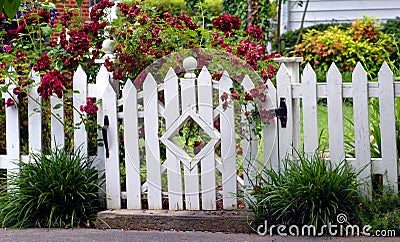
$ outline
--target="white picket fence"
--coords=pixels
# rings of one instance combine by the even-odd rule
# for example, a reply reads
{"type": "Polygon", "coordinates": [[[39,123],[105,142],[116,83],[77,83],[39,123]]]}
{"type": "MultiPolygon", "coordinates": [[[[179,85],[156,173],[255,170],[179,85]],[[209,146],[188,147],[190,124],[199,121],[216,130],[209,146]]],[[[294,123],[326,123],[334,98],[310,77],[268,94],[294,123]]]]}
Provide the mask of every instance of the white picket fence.
{"type": "MultiPolygon", "coordinates": [[[[245,174],[244,178],[239,177],[237,173],[239,158],[236,154],[236,143],[234,113],[233,105],[223,110],[221,100],[217,106],[213,106],[213,91],[221,96],[224,91],[229,94],[232,83],[228,73],[224,74],[219,82],[213,81],[207,69],[203,67],[198,78],[191,73],[180,79],[171,68],[164,80],[158,84],[150,73],[147,77],[141,92],[129,80],[122,89],[122,99],[118,98],[114,87],[109,83],[110,75],[103,65],[97,76],[96,84],[87,84],[87,77],[80,66],[73,77],[74,85],[73,103],[76,108],[85,104],[87,96],[102,100],[98,113],[98,124],[103,125],[105,115],[109,117],[109,126],[107,130],[110,157],[106,158],[104,147],[98,147],[97,162],[99,169],[105,169],[106,183],[107,209],[121,209],[121,199],[126,199],[128,209],[140,209],[144,207],[143,201],[147,200],[149,209],[161,209],[164,199],[168,198],[169,210],[216,210],[218,198],[222,197],[223,209],[235,209],[237,205],[236,193],[241,190],[245,192],[252,179],[245,174]],[[171,139],[190,118],[199,125],[211,139],[196,156],[191,157],[171,139]],[[119,149],[120,141],[125,146],[126,190],[121,192],[119,149]],[[140,122],[144,122],[145,142],[145,152],[140,152],[139,130],[140,122]],[[160,159],[160,143],[166,145],[166,160],[162,163],[160,159]],[[159,117],[164,118],[166,130],[163,134],[159,134],[159,117]],[[119,120],[122,120],[124,140],[119,140],[119,120]],[[220,130],[215,129],[213,123],[216,118],[220,118],[220,130]],[[164,94],[164,104],[158,100],[158,94],[161,90],[164,94]],[[214,150],[220,143],[220,153],[219,157],[214,150]],[[142,183],[141,178],[144,174],[146,181],[142,183]]],[[[394,98],[400,96],[400,84],[394,81],[392,72],[385,63],[379,71],[379,82],[368,82],[366,72],[359,63],[353,71],[353,83],[342,83],[342,77],[334,64],[327,73],[327,83],[317,83],[315,73],[308,64],[302,75],[301,83],[297,83],[296,71],[299,65],[291,63],[281,64],[277,77],[277,90],[269,81],[267,109],[277,108],[277,101],[285,97],[288,111],[287,128],[281,128],[279,122],[275,122],[263,129],[263,153],[265,164],[278,170],[280,159],[293,154],[293,148],[300,148],[300,110],[299,100],[302,100],[304,143],[304,151],[308,154],[314,153],[318,146],[317,99],[326,98],[328,105],[329,139],[329,158],[336,162],[345,159],[342,102],[343,98],[353,98],[355,139],[355,158],[351,160],[355,167],[369,166],[359,177],[371,184],[371,174],[387,174],[387,180],[397,192],[397,179],[398,175],[394,105],[394,98]],[[370,140],[368,114],[368,101],[369,97],[378,97],[380,103],[382,158],[372,160],[370,153],[370,140]]],[[[15,169],[14,162],[20,160],[28,161],[28,157],[20,155],[19,116],[16,108],[6,108],[6,131],[7,155],[0,156],[0,169],[15,169]]],[[[42,148],[41,133],[41,121],[40,106],[29,99],[29,113],[35,113],[29,116],[29,151],[40,152],[42,148]]],[[[256,167],[257,142],[254,138],[251,142],[242,139],[244,167],[256,167]]],[[[51,119],[52,147],[64,145],[64,129],[57,120],[51,119]]],[[[83,146],[83,151],[87,152],[87,134],[83,125],[74,132],[74,147],[83,146]]],[[[246,76],[241,84],[246,91],[254,87],[252,81],[246,76]]],[[[53,109],[54,113],[63,120],[63,109],[53,109]]],[[[52,106],[63,102],[57,98],[52,98],[52,106]]],[[[80,116],[74,111],[74,122],[78,124],[80,116]]],[[[32,96],[40,102],[36,90],[32,90],[32,96]]],[[[32,77],[38,82],[40,77],[32,77]]]]}

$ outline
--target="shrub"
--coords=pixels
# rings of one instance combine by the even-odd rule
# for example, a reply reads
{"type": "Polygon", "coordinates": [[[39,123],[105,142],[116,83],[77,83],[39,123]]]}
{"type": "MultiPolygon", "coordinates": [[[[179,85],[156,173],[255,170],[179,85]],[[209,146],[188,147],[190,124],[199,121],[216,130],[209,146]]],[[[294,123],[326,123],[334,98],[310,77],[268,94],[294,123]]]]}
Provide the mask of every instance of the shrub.
{"type": "MultiPolygon", "coordinates": [[[[282,48],[281,53],[282,51],[283,56],[291,51],[295,50],[295,45],[300,31],[299,29],[297,30],[289,31],[281,35],[282,48]]],[[[336,26],[340,29],[342,30],[346,30],[350,25],[351,24],[343,23],[339,24],[335,23],[331,24],[318,24],[307,27],[303,29],[303,34],[304,34],[312,30],[316,30],[317,31],[322,32],[330,28],[331,27],[336,26]]],[[[274,42],[272,46],[278,46],[274,42]]],[[[301,37],[300,42],[301,44],[302,38],[302,37],[301,37]]],[[[276,39],[275,42],[277,41],[276,39]]]]}
{"type": "MultiPolygon", "coordinates": [[[[396,42],[396,44],[397,48],[400,44],[400,18],[398,17],[396,17],[396,19],[389,20],[385,23],[383,25],[382,32],[386,34],[390,34],[393,35],[394,38],[396,42]]],[[[400,57],[397,49],[394,49],[391,54],[391,58],[393,61],[400,62],[400,57]]]]}
{"type": "Polygon", "coordinates": [[[98,209],[96,205],[97,201],[98,193],[103,178],[99,176],[100,171],[93,167],[93,160],[85,157],[79,152],[75,153],[70,153],[63,149],[56,149],[49,151],[50,155],[38,154],[33,154],[31,162],[27,163],[20,162],[18,165],[20,170],[19,174],[14,174],[10,176],[8,186],[8,191],[2,191],[0,198],[0,218],[2,227],[74,227],[86,223],[94,218],[98,209]]]}
{"type": "Polygon", "coordinates": [[[357,221],[361,223],[362,226],[369,225],[372,227],[371,232],[376,232],[376,230],[396,230],[396,235],[400,234],[400,197],[391,190],[385,188],[381,188],[381,190],[374,196],[372,200],[368,198],[362,198],[357,210],[357,221]]]}
{"type": "Polygon", "coordinates": [[[296,48],[293,54],[304,57],[304,62],[308,62],[317,70],[327,71],[332,62],[336,62],[341,71],[352,71],[355,67],[358,61],[362,63],[370,78],[375,78],[378,71],[384,61],[390,62],[390,54],[395,47],[393,43],[394,41],[392,36],[386,34],[379,30],[379,26],[373,18],[364,17],[364,20],[355,20],[348,30],[344,30],[337,26],[330,27],[328,30],[322,32],[315,30],[311,30],[303,35],[303,41],[296,48]]]}
{"type": "Polygon", "coordinates": [[[356,181],[357,173],[345,160],[336,165],[323,158],[318,153],[313,156],[308,158],[303,155],[299,155],[299,160],[294,161],[289,159],[284,160],[282,169],[276,170],[266,168],[258,175],[251,194],[255,199],[249,198],[246,199],[255,213],[257,222],[263,222],[264,219],[275,224],[298,225],[313,225],[317,228],[334,221],[339,213],[344,213],[350,216],[354,215],[358,191],[358,185],[356,181]]]}

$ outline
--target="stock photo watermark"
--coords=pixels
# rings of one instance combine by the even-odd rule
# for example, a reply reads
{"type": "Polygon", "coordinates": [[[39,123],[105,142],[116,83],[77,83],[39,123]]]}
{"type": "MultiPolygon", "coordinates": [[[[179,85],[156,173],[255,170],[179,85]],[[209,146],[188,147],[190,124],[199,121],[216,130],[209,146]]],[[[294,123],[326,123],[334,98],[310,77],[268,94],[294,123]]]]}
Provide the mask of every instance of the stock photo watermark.
{"type": "Polygon", "coordinates": [[[267,220],[264,221],[264,224],[260,224],[257,228],[257,233],[262,236],[266,236],[267,235],[271,236],[275,234],[279,236],[364,236],[387,237],[396,237],[396,230],[375,230],[369,225],[365,225],[361,226],[348,223],[348,219],[346,214],[341,213],[337,215],[335,223],[329,222],[323,225],[319,228],[313,225],[275,225],[273,224],[269,225],[267,220]]]}

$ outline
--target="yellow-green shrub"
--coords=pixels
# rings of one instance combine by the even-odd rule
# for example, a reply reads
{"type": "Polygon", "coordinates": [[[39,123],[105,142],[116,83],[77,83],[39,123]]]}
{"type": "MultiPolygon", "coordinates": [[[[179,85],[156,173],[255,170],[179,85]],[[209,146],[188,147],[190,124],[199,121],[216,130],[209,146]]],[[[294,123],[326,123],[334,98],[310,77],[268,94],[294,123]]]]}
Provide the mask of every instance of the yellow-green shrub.
{"type": "Polygon", "coordinates": [[[359,60],[361,62],[371,78],[375,77],[381,65],[384,61],[390,62],[390,54],[395,47],[394,42],[394,38],[390,35],[386,34],[379,30],[379,26],[373,18],[367,17],[362,20],[355,20],[353,24],[349,28],[344,30],[336,26],[333,26],[324,31],[311,30],[304,34],[301,44],[297,45],[295,51],[292,52],[296,55],[304,57],[304,62],[309,62],[317,70],[327,71],[332,62],[335,62],[338,67],[341,71],[352,71],[359,60]]]}

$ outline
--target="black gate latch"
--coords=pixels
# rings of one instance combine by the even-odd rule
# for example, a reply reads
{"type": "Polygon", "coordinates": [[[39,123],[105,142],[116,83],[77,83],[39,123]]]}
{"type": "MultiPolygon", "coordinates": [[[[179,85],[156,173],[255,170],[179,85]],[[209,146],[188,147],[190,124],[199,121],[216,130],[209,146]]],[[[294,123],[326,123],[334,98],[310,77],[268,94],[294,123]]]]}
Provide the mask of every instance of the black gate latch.
{"type": "Polygon", "coordinates": [[[286,99],[284,98],[280,98],[280,103],[278,108],[276,109],[271,110],[275,117],[279,118],[280,122],[281,122],[281,126],[282,128],[286,128],[287,124],[287,110],[286,99]]]}
{"type": "Polygon", "coordinates": [[[105,148],[106,154],[106,158],[109,158],[109,147],[108,143],[107,130],[109,126],[109,119],[107,115],[105,115],[104,118],[104,125],[102,129],[102,134],[105,148]]]}

